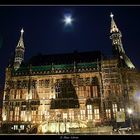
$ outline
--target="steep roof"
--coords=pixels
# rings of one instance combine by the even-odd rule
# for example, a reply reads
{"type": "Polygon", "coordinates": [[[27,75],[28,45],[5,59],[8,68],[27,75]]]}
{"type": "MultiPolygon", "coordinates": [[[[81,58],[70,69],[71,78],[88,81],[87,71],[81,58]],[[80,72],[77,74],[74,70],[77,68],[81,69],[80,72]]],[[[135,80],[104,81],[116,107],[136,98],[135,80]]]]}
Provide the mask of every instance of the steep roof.
{"type": "Polygon", "coordinates": [[[101,57],[101,52],[99,51],[92,51],[88,52],[76,52],[72,53],[60,54],[44,55],[40,54],[32,57],[28,62],[28,64],[31,64],[33,66],[38,66],[49,65],[56,64],[54,65],[65,64],[73,64],[74,62],[79,63],[93,62],[100,61],[101,57]]]}

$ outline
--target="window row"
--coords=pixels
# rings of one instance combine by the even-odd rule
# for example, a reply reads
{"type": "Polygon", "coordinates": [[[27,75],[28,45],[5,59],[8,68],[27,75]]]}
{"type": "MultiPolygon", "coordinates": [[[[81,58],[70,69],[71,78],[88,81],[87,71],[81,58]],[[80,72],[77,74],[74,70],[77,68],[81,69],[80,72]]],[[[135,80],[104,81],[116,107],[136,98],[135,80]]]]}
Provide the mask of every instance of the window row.
{"type": "MultiPolygon", "coordinates": [[[[51,83],[53,83],[53,78],[51,81],[50,79],[40,80],[36,81],[38,80],[33,80],[30,78],[27,80],[19,81],[21,80],[14,81],[10,80],[12,81],[6,81],[6,86],[8,86],[13,89],[13,88],[20,89],[29,88],[29,87],[34,89],[35,88],[38,86],[41,87],[46,87],[46,88],[50,87],[51,83]]],[[[76,78],[77,80],[77,84],[80,85],[87,84],[98,85],[98,81],[97,77],[88,77],[86,78],[76,78]]],[[[63,85],[68,84],[72,84],[74,83],[73,79],[74,80],[73,78],[67,78],[69,79],[63,78],[65,79],[56,79],[56,83],[59,84],[63,85]]]]}
{"type": "MultiPolygon", "coordinates": [[[[64,112],[60,114],[60,112],[55,112],[56,114],[54,118],[52,116],[51,118],[51,113],[47,110],[41,111],[43,110],[36,110],[37,108],[32,109],[32,111],[31,112],[24,110],[20,110],[20,108],[19,107],[15,107],[14,111],[10,111],[10,121],[41,121],[45,120],[52,119],[52,118],[56,120],[61,119],[68,119],[73,120],[77,118],[81,120],[87,120],[85,119],[92,120],[99,120],[100,118],[100,111],[98,107],[96,106],[95,105],[94,109],[92,105],[88,105],[87,104],[86,109],[81,109],[80,112],[76,112],[73,110],[69,110],[69,112],[64,112]]],[[[117,110],[117,104],[115,103],[111,106],[113,107],[112,109],[113,117],[116,118],[117,110]]],[[[105,110],[106,118],[110,120],[111,118],[111,109],[109,108],[105,110]]],[[[120,111],[124,112],[124,108],[120,108],[119,112],[120,111]]]]}

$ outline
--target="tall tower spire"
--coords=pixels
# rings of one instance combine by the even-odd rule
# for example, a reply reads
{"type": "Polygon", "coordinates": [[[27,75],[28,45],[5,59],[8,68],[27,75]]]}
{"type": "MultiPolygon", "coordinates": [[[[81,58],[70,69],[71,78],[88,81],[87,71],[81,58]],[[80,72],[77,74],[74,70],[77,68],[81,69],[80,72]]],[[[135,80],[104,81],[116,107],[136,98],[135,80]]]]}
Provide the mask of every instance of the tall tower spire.
{"type": "Polygon", "coordinates": [[[23,35],[24,31],[22,27],[21,31],[21,35],[18,43],[17,46],[18,47],[24,48],[23,35]]]}
{"type": "Polygon", "coordinates": [[[111,25],[110,32],[111,36],[110,34],[110,38],[112,41],[113,50],[112,48],[113,52],[113,55],[117,57],[122,61],[123,60],[126,66],[130,68],[135,68],[135,67],[132,63],[131,61],[125,53],[122,42],[122,35],[120,31],[115,22],[113,17],[115,16],[111,13],[110,15],[111,19],[111,25]]]}
{"type": "Polygon", "coordinates": [[[24,51],[25,51],[23,39],[23,35],[24,31],[22,27],[21,32],[21,33],[19,41],[16,47],[15,54],[14,67],[15,71],[16,70],[20,67],[21,62],[24,60],[24,51]]]}
{"type": "Polygon", "coordinates": [[[113,51],[113,55],[117,55],[121,53],[125,53],[125,51],[124,51],[121,39],[122,35],[115,22],[113,17],[115,16],[111,13],[110,15],[111,19],[111,24],[110,35],[111,33],[110,39],[112,39],[113,51]]]}
{"type": "Polygon", "coordinates": [[[110,15],[111,19],[111,26],[110,33],[117,32],[120,30],[118,29],[116,24],[113,18],[114,16],[112,13],[112,11],[110,15]]]}

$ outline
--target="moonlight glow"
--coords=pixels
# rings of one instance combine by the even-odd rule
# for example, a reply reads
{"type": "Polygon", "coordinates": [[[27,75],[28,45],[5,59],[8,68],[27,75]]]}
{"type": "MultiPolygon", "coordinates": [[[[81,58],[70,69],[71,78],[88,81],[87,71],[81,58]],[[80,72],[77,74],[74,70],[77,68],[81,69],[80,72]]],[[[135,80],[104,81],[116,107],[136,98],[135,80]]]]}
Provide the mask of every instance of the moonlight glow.
{"type": "Polygon", "coordinates": [[[63,21],[67,27],[67,25],[72,25],[73,19],[71,15],[64,15],[64,19],[63,21]]]}

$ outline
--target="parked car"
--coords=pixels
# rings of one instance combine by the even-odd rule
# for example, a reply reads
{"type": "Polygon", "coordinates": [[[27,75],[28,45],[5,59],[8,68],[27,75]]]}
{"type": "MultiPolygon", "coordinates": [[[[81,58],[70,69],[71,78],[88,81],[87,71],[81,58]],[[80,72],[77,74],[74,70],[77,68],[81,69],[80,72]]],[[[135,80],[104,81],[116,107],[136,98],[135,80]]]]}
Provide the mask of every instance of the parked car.
{"type": "Polygon", "coordinates": [[[130,123],[130,121],[125,121],[127,122],[122,122],[118,123],[116,122],[113,127],[113,131],[117,132],[120,131],[130,131],[132,129],[130,123]]]}
{"type": "Polygon", "coordinates": [[[124,127],[122,126],[116,129],[114,129],[115,133],[117,131],[130,131],[131,129],[131,127],[124,127]]]}

